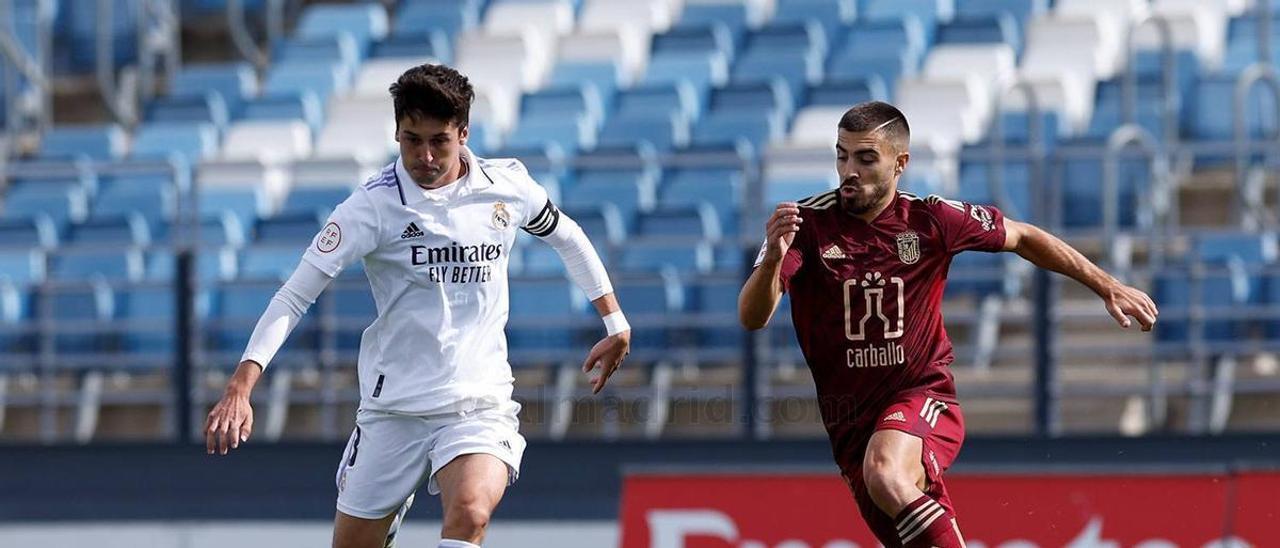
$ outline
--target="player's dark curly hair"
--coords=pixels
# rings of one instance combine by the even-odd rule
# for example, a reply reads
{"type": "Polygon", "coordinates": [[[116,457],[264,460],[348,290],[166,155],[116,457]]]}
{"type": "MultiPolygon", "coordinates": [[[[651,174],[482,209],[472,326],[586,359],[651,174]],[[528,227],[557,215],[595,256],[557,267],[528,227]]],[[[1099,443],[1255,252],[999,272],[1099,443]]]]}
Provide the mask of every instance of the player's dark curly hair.
{"type": "Polygon", "coordinates": [[[412,68],[403,73],[389,88],[392,96],[397,129],[401,120],[407,118],[413,120],[432,119],[455,123],[458,128],[466,127],[469,123],[469,110],[475,96],[473,88],[467,78],[453,68],[436,64],[424,64],[412,68]]]}
{"type": "Polygon", "coordinates": [[[844,114],[839,123],[839,128],[848,131],[857,133],[873,130],[878,128],[887,140],[899,146],[899,150],[905,151],[910,141],[910,129],[905,115],[897,108],[890,104],[879,101],[869,101],[854,105],[844,114]]]}

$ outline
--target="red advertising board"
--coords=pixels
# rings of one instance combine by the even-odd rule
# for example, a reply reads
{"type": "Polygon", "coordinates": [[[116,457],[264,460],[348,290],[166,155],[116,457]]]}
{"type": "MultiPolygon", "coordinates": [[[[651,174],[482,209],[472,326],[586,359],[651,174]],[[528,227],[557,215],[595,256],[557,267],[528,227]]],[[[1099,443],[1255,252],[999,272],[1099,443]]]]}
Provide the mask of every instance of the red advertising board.
{"type": "MultiPolygon", "coordinates": [[[[958,512],[958,522],[970,547],[1012,548],[1059,547],[1221,548],[1251,546],[1280,546],[1280,504],[1273,495],[1280,487],[1280,473],[1235,475],[1087,475],[1083,474],[997,475],[955,475],[946,479],[958,512]]],[[[630,476],[625,480],[620,522],[622,548],[867,548],[879,546],[864,525],[844,483],[834,474],[691,474],[665,475],[643,474],[630,476]]]]}

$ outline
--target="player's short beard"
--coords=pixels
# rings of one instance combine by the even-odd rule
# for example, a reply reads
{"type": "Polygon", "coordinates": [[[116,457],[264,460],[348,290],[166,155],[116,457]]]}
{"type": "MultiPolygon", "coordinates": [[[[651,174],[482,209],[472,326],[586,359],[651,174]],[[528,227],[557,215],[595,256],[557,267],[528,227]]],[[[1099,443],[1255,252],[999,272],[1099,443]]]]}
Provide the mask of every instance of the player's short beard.
{"type": "Polygon", "coordinates": [[[879,183],[871,185],[863,184],[863,186],[871,186],[872,192],[865,196],[860,194],[853,197],[845,197],[842,193],[838,193],[841,207],[844,211],[852,215],[863,215],[882,202],[888,193],[890,186],[887,180],[879,183]]]}

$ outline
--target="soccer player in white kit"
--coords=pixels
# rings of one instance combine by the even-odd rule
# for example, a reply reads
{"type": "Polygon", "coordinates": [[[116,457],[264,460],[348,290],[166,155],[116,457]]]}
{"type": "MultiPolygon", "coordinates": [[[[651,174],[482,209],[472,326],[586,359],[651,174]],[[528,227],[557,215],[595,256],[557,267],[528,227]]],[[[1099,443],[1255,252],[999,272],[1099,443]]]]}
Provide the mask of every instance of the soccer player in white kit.
{"type": "Polygon", "coordinates": [[[340,203],[304,254],[301,263],[269,303],[221,400],[208,415],[206,426],[207,451],[223,454],[249,439],[253,421],[249,392],[304,312],[346,265],[362,259],[379,315],[362,335],[358,363],[361,398],[354,431],[337,469],[338,496],[333,539],[334,548],[379,548],[391,545],[417,488],[426,480],[429,493],[441,495],[445,513],[440,548],[466,548],[480,545],[491,514],[509,485],[517,478],[525,441],[518,431],[519,404],[511,400],[513,380],[503,330],[508,317],[507,264],[519,228],[555,247],[573,282],[585,292],[603,319],[608,335],[592,348],[583,364],[584,372],[601,369],[591,386],[598,393],[629,352],[630,332],[601,261],[580,227],[557,209],[519,161],[479,159],[467,148],[469,109],[475,93],[465,77],[447,66],[423,65],[408,70],[391,87],[401,156],[340,203]]]}

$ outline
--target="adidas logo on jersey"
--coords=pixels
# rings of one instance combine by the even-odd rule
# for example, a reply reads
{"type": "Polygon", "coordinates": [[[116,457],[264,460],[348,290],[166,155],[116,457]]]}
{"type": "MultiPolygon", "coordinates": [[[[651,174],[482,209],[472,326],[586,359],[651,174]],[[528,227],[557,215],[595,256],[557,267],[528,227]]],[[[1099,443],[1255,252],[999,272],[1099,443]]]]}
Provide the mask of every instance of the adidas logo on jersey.
{"type": "Polygon", "coordinates": [[[837,244],[832,244],[829,248],[824,251],[822,255],[823,259],[846,259],[847,257],[837,244]]]}
{"type": "Polygon", "coordinates": [[[424,233],[417,227],[415,223],[411,222],[407,226],[401,236],[401,239],[406,239],[422,237],[424,236],[424,233]]]}
{"type": "Polygon", "coordinates": [[[885,417],[882,422],[896,421],[901,422],[906,422],[905,415],[902,411],[897,411],[885,417]]]}

